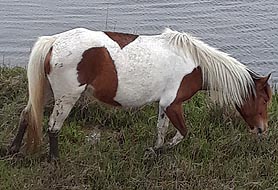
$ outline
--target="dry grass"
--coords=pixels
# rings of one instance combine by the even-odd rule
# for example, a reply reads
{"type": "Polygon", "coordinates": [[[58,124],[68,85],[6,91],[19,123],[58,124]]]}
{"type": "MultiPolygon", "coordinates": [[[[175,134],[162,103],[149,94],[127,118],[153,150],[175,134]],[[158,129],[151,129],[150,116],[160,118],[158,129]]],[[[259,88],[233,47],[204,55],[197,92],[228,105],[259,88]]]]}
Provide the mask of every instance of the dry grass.
{"type": "MultiPolygon", "coordinates": [[[[259,140],[249,134],[242,120],[233,114],[228,117],[223,116],[222,110],[218,108],[208,108],[205,94],[200,94],[184,105],[187,121],[190,132],[187,139],[174,149],[166,151],[156,156],[144,157],[145,149],[153,145],[155,138],[156,115],[157,109],[155,104],[147,106],[137,111],[126,111],[118,109],[112,109],[93,103],[85,105],[79,102],[65,123],[60,138],[60,146],[61,160],[59,165],[50,164],[46,162],[48,147],[46,137],[40,151],[32,155],[21,154],[13,157],[3,155],[0,159],[0,189],[118,189],[263,189],[278,189],[278,133],[277,129],[278,119],[278,95],[274,96],[270,112],[270,130],[268,135],[264,140],[259,140]],[[87,137],[92,135],[100,135],[99,141],[87,137]]],[[[9,145],[16,131],[19,115],[27,101],[26,95],[27,89],[25,70],[20,68],[0,68],[0,144],[2,151],[9,145]]],[[[174,134],[174,129],[168,133],[168,138],[174,134]]],[[[45,126],[48,118],[46,113],[45,126]]]]}

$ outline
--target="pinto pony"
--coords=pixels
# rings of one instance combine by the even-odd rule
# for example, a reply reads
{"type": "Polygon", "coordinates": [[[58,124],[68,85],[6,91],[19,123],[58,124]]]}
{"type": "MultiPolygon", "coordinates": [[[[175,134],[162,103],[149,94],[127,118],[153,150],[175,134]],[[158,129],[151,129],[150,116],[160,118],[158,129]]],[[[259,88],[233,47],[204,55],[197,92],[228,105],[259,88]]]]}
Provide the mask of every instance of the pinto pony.
{"type": "Polygon", "coordinates": [[[158,132],[157,139],[154,149],[161,148],[164,144],[165,135],[170,121],[177,130],[176,134],[166,145],[175,146],[186,136],[187,132],[183,114],[182,103],[191,98],[199,89],[214,92],[220,105],[234,106],[239,112],[247,123],[253,133],[260,134],[265,133],[267,129],[267,105],[272,95],[268,80],[270,76],[264,77],[260,76],[227,54],[213,48],[188,34],[167,29],[160,35],[151,36],[126,34],[111,32],[92,31],[82,28],[78,28],[51,36],[39,37],[32,50],[28,66],[29,101],[26,107],[22,112],[20,120],[18,133],[11,146],[10,151],[14,153],[19,151],[24,134],[27,128],[27,145],[38,146],[42,138],[42,121],[44,104],[53,94],[55,102],[53,111],[50,117],[48,131],[50,146],[50,159],[58,159],[58,134],[71,109],[84,91],[90,89],[94,97],[100,101],[110,105],[121,107],[137,107],[155,101],[159,102],[159,110],[157,128],[158,132]]]}

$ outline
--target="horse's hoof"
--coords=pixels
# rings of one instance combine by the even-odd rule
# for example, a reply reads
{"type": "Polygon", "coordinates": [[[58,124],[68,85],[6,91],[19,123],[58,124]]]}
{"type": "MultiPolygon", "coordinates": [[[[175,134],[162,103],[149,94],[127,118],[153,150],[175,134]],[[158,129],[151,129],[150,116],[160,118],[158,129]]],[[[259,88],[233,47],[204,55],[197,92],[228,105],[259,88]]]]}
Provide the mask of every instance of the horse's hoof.
{"type": "Polygon", "coordinates": [[[49,163],[54,163],[55,165],[60,163],[60,158],[57,156],[51,155],[53,156],[48,156],[47,161],[49,163]]]}
{"type": "Polygon", "coordinates": [[[170,150],[174,148],[175,146],[176,145],[170,142],[166,142],[164,146],[165,151],[166,150],[170,150]]]}
{"type": "Polygon", "coordinates": [[[7,155],[8,155],[9,152],[7,148],[3,147],[0,147],[0,156],[3,157],[7,155]]]}
{"type": "Polygon", "coordinates": [[[60,159],[59,158],[55,158],[51,157],[53,158],[48,157],[47,160],[48,163],[59,163],[60,159]]]}
{"type": "Polygon", "coordinates": [[[13,146],[12,146],[7,150],[7,154],[10,155],[14,155],[18,153],[19,151],[19,149],[17,147],[13,146]]]}
{"type": "Polygon", "coordinates": [[[145,154],[144,157],[153,156],[155,156],[156,157],[164,152],[164,147],[157,148],[153,147],[155,148],[152,147],[150,147],[145,150],[145,154]]]}
{"type": "Polygon", "coordinates": [[[156,150],[152,147],[150,147],[146,149],[144,154],[144,158],[148,158],[152,156],[156,156],[155,157],[157,156],[156,150]]]}

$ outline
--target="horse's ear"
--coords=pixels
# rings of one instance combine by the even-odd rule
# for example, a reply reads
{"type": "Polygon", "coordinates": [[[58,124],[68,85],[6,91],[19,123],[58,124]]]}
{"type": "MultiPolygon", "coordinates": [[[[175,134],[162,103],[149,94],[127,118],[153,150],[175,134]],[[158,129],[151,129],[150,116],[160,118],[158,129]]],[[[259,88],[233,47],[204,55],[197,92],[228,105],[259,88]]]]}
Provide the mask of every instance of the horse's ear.
{"type": "Polygon", "coordinates": [[[268,76],[264,77],[263,76],[263,80],[262,83],[265,84],[267,83],[271,75],[271,73],[269,73],[268,76]]]}
{"type": "Polygon", "coordinates": [[[269,79],[271,75],[271,73],[267,76],[263,77],[259,79],[258,78],[258,83],[261,88],[262,86],[262,88],[266,86],[269,79]]]}

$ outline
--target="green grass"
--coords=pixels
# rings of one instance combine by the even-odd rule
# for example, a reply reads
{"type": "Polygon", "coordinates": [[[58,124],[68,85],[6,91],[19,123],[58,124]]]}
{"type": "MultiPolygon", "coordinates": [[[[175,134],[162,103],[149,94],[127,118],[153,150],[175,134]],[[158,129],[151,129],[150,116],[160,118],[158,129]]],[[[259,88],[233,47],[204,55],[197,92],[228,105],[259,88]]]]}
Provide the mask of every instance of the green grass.
{"type": "MultiPolygon", "coordinates": [[[[278,95],[274,95],[272,105],[270,109],[269,134],[265,139],[259,140],[249,134],[242,119],[229,110],[228,112],[213,106],[207,106],[208,101],[205,94],[200,93],[184,105],[185,113],[189,130],[189,135],[183,142],[173,149],[165,151],[157,156],[144,157],[145,149],[154,144],[156,136],[157,105],[153,104],[133,111],[109,108],[94,102],[84,105],[81,100],[74,109],[65,123],[60,136],[60,165],[47,163],[48,141],[46,135],[41,150],[32,155],[25,154],[23,149],[22,154],[15,156],[0,156],[0,189],[118,189],[231,189],[278,189],[278,95]],[[87,137],[95,133],[101,134],[99,141],[93,141],[87,137]]],[[[19,116],[27,101],[27,81],[24,68],[0,68],[0,144],[2,151],[7,147],[16,133],[19,116]]],[[[167,135],[168,140],[176,132],[172,128],[167,135]]],[[[45,127],[51,107],[46,109],[45,127]]]]}

